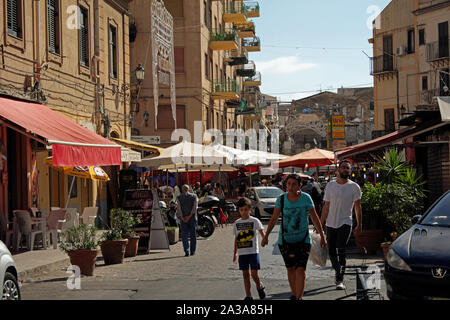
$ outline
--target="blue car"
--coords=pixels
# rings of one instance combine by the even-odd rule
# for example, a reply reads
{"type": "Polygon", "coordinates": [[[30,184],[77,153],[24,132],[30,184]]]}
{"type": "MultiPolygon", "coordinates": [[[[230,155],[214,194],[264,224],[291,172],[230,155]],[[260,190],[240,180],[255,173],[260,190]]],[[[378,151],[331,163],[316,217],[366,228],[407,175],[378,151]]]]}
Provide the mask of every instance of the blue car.
{"type": "Polygon", "coordinates": [[[387,294],[390,299],[450,299],[450,190],[443,194],[426,212],[423,216],[415,216],[413,220],[414,226],[398,238],[391,246],[387,255],[384,274],[386,283],[387,294]]]}

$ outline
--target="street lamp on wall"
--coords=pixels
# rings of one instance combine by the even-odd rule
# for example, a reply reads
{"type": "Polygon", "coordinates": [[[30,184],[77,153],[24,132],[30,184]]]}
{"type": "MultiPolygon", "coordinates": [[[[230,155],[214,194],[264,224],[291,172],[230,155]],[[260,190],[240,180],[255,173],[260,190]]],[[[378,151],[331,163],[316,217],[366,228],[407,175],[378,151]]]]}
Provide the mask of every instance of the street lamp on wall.
{"type": "Polygon", "coordinates": [[[138,82],[139,86],[142,83],[145,77],[145,71],[144,67],[140,64],[139,64],[135,71],[136,78],[138,82]]]}
{"type": "Polygon", "coordinates": [[[138,98],[139,100],[140,91],[143,80],[144,82],[145,76],[145,70],[144,68],[140,63],[137,68],[135,70],[135,75],[137,82],[137,88],[136,93],[133,97],[134,102],[133,100],[131,103],[131,112],[138,113],[140,108],[138,98]]]}

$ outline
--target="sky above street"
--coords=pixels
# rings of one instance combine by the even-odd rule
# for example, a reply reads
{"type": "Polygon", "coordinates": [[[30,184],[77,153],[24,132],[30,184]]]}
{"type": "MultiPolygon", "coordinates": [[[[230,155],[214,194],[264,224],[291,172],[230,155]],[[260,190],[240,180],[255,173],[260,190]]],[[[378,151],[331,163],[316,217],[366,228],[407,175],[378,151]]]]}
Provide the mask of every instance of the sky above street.
{"type": "Polygon", "coordinates": [[[309,96],[325,90],[334,91],[342,86],[347,87],[356,87],[373,86],[373,81],[369,68],[369,59],[363,52],[372,57],[372,48],[368,41],[372,36],[372,31],[368,26],[385,7],[389,4],[389,0],[259,0],[261,8],[261,17],[252,19],[256,26],[256,34],[260,37],[262,47],[261,52],[249,53],[249,59],[255,61],[257,70],[262,74],[261,92],[277,97],[284,102],[309,96]]]}

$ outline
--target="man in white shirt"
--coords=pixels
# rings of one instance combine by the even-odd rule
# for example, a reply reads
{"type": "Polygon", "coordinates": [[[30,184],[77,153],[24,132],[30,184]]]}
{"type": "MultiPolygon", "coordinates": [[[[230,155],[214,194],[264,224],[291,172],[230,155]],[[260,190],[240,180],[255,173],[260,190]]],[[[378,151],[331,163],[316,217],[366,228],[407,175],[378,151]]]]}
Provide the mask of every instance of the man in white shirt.
{"type": "Polygon", "coordinates": [[[342,268],[346,266],[346,256],[345,249],[350,238],[353,224],[352,215],[352,211],[354,206],[357,223],[355,230],[356,233],[360,232],[362,224],[361,194],[361,190],[358,184],[349,179],[352,168],[351,161],[344,160],[339,163],[338,174],[339,175],[336,181],[330,181],[325,188],[324,204],[321,217],[322,226],[326,220],[327,241],[329,250],[329,254],[332,265],[336,273],[336,289],[341,290],[345,289],[343,282],[344,276],[342,268]]]}

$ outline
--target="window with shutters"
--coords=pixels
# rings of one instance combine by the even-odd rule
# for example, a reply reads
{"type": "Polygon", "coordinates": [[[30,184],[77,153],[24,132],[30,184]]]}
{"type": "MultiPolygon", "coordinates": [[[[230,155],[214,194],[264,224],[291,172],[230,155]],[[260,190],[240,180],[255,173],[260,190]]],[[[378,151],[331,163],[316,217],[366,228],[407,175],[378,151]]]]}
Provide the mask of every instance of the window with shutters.
{"type": "Polygon", "coordinates": [[[48,0],[48,48],[50,53],[60,54],[60,40],[59,5],[59,0],[48,0]]]}
{"type": "MultiPolygon", "coordinates": [[[[175,124],[173,120],[172,110],[171,105],[159,105],[158,110],[158,114],[157,119],[158,129],[168,129],[172,130],[175,129],[175,124]]],[[[177,128],[186,128],[185,113],[185,105],[177,105],[176,108],[177,128]]]]}
{"type": "Polygon", "coordinates": [[[408,29],[408,54],[411,54],[415,52],[415,33],[414,29],[410,29],[409,31],[408,29]]]}
{"type": "Polygon", "coordinates": [[[85,7],[80,7],[80,25],[79,36],[80,44],[79,42],[80,58],[80,64],[85,67],[89,67],[89,18],[88,11],[85,7]]]}
{"type": "Polygon", "coordinates": [[[22,39],[23,35],[22,30],[23,30],[22,19],[22,0],[7,0],[7,22],[8,34],[14,37],[22,39]]]}
{"type": "Polygon", "coordinates": [[[425,29],[420,29],[419,32],[419,45],[423,45],[427,44],[425,42],[425,29]]]}
{"type": "Polygon", "coordinates": [[[117,28],[111,25],[109,27],[109,46],[110,76],[112,78],[117,79],[117,72],[118,68],[117,63],[117,28]]]}
{"type": "Polygon", "coordinates": [[[175,73],[183,73],[185,72],[184,65],[184,48],[174,48],[175,68],[175,73]]]}
{"type": "Polygon", "coordinates": [[[386,132],[394,132],[395,130],[395,120],[394,109],[385,109],[384,111],[385,129],[386,132]]]}

